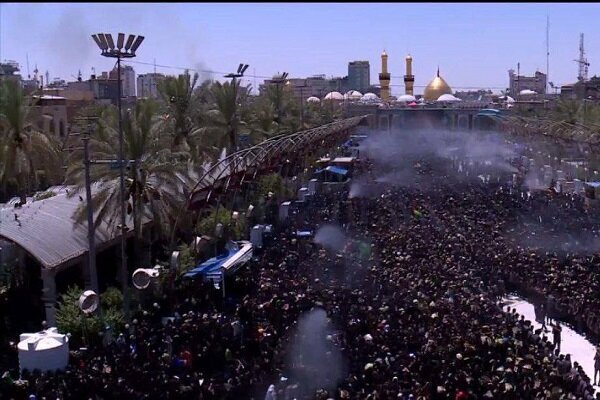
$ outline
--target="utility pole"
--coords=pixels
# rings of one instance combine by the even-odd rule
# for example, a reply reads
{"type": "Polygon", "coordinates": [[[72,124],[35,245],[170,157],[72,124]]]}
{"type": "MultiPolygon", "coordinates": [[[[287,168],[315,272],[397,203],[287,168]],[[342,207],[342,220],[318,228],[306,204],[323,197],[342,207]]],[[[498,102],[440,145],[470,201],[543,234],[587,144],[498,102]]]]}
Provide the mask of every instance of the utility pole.
{"type": "Polygon", "coordinates": [[[549,16],[547,16],[546,38],[546,58],[547,56],[546,65],[546,83],[545,87],[546,93],[548,92],[549,72],[549,58],[550,54],[549,47],[549,16]]]}
{"type": "Polygon", "coordinates": [[[92,290],[99,295],[100,294],[98,280],[96,264],[95,228],[94,224],[93,215],[94,214],[91,187],[90,168],[91,164],[89,156],[89,143],[91,131],[92,130],[89,124],[82,139],[84,146],[85,183],[86,194],[87,212],[88,238],[88,244],[89,248],[88,255],[88,267],[91,285],[92,290]]]}

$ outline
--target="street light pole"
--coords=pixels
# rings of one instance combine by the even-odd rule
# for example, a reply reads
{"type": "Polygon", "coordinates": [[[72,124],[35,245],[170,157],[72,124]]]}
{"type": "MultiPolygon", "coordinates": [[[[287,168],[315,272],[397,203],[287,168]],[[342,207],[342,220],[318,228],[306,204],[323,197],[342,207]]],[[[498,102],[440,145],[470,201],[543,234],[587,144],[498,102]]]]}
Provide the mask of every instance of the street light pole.
{"type": "Polygon", "coordinates": [[[121,57],[117,57],[118,89],[118,115],[119,151],[120,190],[121,216],[121,238],[120,242],[121,248],[121,259],[120,278],[122,287],[124,302],[124,310],[125,318],[129,319],[130,297],[129,299],[127,264],[125,230],[126,226],[125,207],[125,194],[124,171],[124,143],[122,124],[122,93],[121,70],[121,57]]]}
{"type": "Polygon", "coordinates": [[[117,46],[116,47],[111,34],[104,34],[100,33],[91,36],[101,50],[101,55],[110,58],[117,58],[118,90],[117,108],[118,106],[119,153],[120,187],[121,220],[120,229],[121,256],[120,277],[122,287],[124,302],[124,316],[127,321],[129,317],[130,297],[128,287],[128,277],[126,251],[126,243],[125,234],[127,229],[126,222],[124,164],[124,142],[122,124],[122,107],[121,58],[132,58],[136,56],[135,52],[144,40],[144,36],[129,35],[125,44],[125,34],[121,33],[118,34],[117,46]]]}

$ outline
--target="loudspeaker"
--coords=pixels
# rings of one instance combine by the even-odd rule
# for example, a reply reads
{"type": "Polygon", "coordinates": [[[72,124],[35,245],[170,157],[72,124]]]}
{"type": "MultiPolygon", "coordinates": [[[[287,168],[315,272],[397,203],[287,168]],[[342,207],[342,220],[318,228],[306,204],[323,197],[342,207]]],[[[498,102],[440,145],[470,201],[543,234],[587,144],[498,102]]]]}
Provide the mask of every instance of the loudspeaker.
{"type": "Polygon", "coordinates": [[[136,270],[135,270],[132,276],[132,281],[134,286],[138,289],[146,289],[150,284],[153,279],[158,277],[160,273],[157,269],[145,269],[141,268],[136,270]]]}
{"type": "Polygon", "coordinates": [[[87,290],[80,296],[79,301],[79,309],[86,314],[90,314],[94,312],[97,308],[99,304],[99,298],[98,294],[91,290],[87,290]]]}

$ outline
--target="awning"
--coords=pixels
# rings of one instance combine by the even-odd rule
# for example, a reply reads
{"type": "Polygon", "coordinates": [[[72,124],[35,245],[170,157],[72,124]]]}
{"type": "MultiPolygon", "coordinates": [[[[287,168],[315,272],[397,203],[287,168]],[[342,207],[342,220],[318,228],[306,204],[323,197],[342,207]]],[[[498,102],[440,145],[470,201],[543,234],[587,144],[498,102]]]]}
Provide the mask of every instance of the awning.
{"type": "Polygon", "coordinates": [[[325,172],[325,171],[333,173],[339,175],[345,175],[349,172],[346,169],[334,166],[328,166],[328,167],[316,171],[315,174],[319,174],[325,172]]]}

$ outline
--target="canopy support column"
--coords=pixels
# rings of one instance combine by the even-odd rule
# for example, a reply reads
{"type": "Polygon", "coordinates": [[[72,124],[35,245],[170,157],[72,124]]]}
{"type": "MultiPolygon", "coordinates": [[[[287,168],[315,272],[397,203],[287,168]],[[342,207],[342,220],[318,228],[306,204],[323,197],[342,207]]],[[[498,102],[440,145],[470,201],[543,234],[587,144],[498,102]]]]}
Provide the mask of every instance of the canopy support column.
{"type": "Polygon", "coordinates": [[[56,278],[56,273],[52,270],[42,268],[41,273],[41,277],[43,282],[42,297],[42,302],[44,303],[45,313],[45,317],[48,327],[56,327],[56,308],[55,308],[57,300],[56,285],[55,276],[56,278]]]}

